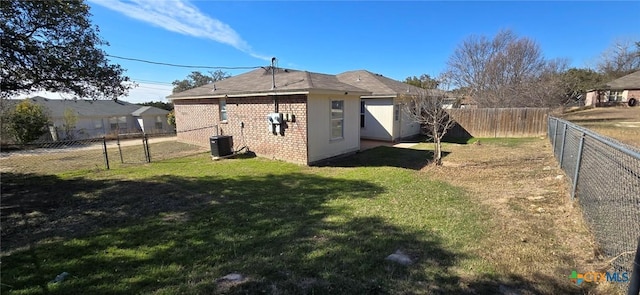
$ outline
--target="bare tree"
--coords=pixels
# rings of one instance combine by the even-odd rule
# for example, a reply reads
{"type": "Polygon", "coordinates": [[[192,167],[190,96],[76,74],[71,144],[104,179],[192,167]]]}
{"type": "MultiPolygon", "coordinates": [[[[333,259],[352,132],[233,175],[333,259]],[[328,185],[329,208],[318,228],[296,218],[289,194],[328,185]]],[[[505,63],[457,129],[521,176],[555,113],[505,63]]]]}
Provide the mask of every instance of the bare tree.
{"type": "Polygon", "coordinates": [[[602,53],[596,66],[597,70],[603,74],[609,79],[615,79],[631,73],[640,69],[640,42],[632,42],[628,40],[618,40],[602,53]]]}
{"type": "Polygon", "coordinates": [[[514,86],[514,98],[511,106],[526,107],[555,107],[567,104],[573,102],[571,95],[566,91],[569,86],[569,82],[563,77],[568,65],[568,61],[563,59],[548,60],[539,71],[537,75],[520,82],[514,86]]]}
{"type": "MultiPolygon", "coordinates": [[[[533,99],[534,94],[539,91],[532,86],[546,87],[542,83],[549,69],[557,66],[557,64],[544,59],[540,46],[534,40],[524,37],[518,37],[510,30],[502,30],[491,39],[485,36],[472,36],[463,41],[456,49],[448,61],[448,72],[454,84],[460,88],[468,88],[480,107],[503,107],[542,106],[534,103],[540,99],[533,99]]],[[[548,102],[547,98],[543,99],[548,102]]]]}
{"type": "MultiPolygon", "coordinates": [[[[454,121],[445,110],[444,106],[446,102],[446,92],[438,89],[426,89],[415,95],[405,95],[401,97],[403,112],[408,115],[411,120],[418,123],[426,130],[429,137],[434,142],[435,148],[433,162],[436,166],[442,165],[442,140],[449,129],[453,127],[454,121]]],[[[448,77],[443,75],[438,79],[441,85],[448,87],[448,77]]]]}

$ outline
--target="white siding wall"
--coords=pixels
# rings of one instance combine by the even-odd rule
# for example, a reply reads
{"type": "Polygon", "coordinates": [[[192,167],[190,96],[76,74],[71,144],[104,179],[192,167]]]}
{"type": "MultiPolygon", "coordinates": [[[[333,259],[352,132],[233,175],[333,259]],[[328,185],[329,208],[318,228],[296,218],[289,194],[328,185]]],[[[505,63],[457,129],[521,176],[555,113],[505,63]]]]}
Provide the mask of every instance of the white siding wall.
{"type": "Polygon", "coordinates": [[[585,106],[590,106],[595,105],[595,104],[597,101],[597,92],[595,91],[590,91],[592,92],[587,92],[585,99],[585,106]]]}
{"type": "Polygon", "coordinates": [[[402,110],[402,106],[400,106],[401,121],[399,125],[401,125],[400,131],[401,130],[400,138],[404,138],[414,136],[420,134],[420,124],[419,124],[412,120],[408,114],[404,111],[402,110]]]}
{"type": "Polygon", "coordinates": [[[307,113],[308,117],[308,162],[311,163],[324,159],[343,154],[358,151],[360,148],[360,101],[359,96],[351,95],[330,95],[310,94],[308,97],[307,113]],[[336,140],[331,140],[331,100],[344,100],[344,138],[336,140]]]}
{"type": "Polygon", "coordinates": [[[363,99],[365,102],[365,127],[361,129],[360,133],[362,138],[367,139],[385,140],[389,141],[393,140],[394,130],[394,119],[393,98],[376,98],[372,99],[363,99]]]}
{"type": "MultiPolygon", "coordinates": [[[[77,120],[74,130],[74,136],[84,138],[103,136],[106,132],[105,131],[106,129],[108,133],[109,124],[108,126],[108,120],[106,120],[99,118],[82,117],[77,120]],[[95,121],[100,121],[103,120],[103,124],[102,128],[98,129],[95,128],[95,121]]],[[[59,135],[59,139],[64,139],[64,118],[53,118],[52,120],[53,124],[57,129],[59,135]]]]}
{"type": "Polygon", "coordinates": [[[361,129],[361,137],[365,139],[370,139],[390,141],[394,141],[399,139],[413,136],[420,133],[420,125],[412,121],[406,113],[402,109],[401,105],[395,106],[399,103],[397,99],[389,98],[372,98],[370,99],[363,99],[366,107],[365,118],[365,127],[361,129]],[[396,108],[400,119],[396,121],[396,108]]]}
{"type": "MultiPolygon", "coordinates": [[[[150,134],[157,133],[165,133],[173,131],[173,127],[167,123],[167,119],[165,115],[159,115],[161,120],[162,125],[160,129],[156,128],[156,120],[158,115],[147,115],[149,116],[134,117],[135,121],[142,117],[144,126],[145,132],[150,134]]],[[[137,128],[140,128],[139,123],[137,128]]]]}

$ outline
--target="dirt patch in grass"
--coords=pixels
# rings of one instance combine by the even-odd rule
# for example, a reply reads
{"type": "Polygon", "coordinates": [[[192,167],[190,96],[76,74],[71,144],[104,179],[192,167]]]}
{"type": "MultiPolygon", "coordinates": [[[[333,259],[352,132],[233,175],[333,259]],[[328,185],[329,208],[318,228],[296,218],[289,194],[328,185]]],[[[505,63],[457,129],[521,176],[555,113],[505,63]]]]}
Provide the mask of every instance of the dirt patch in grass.
{"type": "MultiPolygon", "coordinates": [[[[479,242],[479,254],[495,267],[498,274],[494,280],[502,281],[505,290],[511,290],[518,294],[557,294],[566,292],[586,292],[608,294],[619,291],[610,285],[586,286],[580,291],[567,279],[573,269],[582,272],[600,269],[604,264],[594,254],[595,249],[593,237],[584,223],[578,204],[571,201],[569,191],[570,185],[553,156],[548,141],[540,138],[503,142],[496,140],[478,140],[474,143],[465,145],[447,144],[445,150],[449,153],[444,160],[444,167],[427,166],[422,171],[426,175],[466,189],[473,200],[489,207],[491,211],[493,224],[485,239],[479,242]],[[528,286],[511,285],[508,277],[526,277],[534,282],[528,286]]],[[[479,280],[470,272],[469,281],[479,280]]],[[[430,149],[430,144],[423,144],[421,148],[430,149]]]]}
{"type": "Polygon", "coordinates": [[[616,139],[624,143],[640,148],[640,107],[603,107],[568,113],[560,117],[590,129],[602,135],[616,139]]]}

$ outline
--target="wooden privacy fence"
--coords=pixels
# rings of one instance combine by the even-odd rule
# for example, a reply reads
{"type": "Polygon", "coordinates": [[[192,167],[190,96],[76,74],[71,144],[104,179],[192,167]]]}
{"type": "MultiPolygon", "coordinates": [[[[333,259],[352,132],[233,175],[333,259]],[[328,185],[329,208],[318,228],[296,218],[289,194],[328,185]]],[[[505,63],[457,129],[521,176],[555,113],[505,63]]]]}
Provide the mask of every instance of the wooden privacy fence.
{"type": "Polygon", "coordinates": [[[525,137],[544,136],[547,131],[547,117],[550,110],[547,108],[480,108],[476,109],[451,109],[447,110],[450,115],[458,124],[447,133],[448,137],[455,138],[467,138],[474,137],[478,138],[497,137],[525,137]]]}

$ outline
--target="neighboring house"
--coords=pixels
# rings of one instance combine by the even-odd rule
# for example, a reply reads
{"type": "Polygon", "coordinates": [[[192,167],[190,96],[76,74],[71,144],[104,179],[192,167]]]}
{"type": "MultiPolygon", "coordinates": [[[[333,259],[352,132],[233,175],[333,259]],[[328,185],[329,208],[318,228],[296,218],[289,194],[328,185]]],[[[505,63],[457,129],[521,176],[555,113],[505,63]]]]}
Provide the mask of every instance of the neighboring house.
{"type": "Polygon", "coordinates": [[[640,104],[640,71],[635,72],[614,80],[608,83],[603,87],[599,87],[595,89],[588,91],[586,95],[585,102],[585,106],[601,106],[625,104],[631,106],[635,106],[640,104]]]}
{"type": "Polygon", "coordinates": [[[308,165],[321,160],[358,151],[360,147],[360,97],[373,94],[371,92],[340,81],[336,76],[316,73],[267,67],[258,69],[203,86],[167,96],[174,104],[178,138],[183,141],[209,147],[211,135],[233,135],[234,151],[245,147],[260,156],[308,165]],[[281,124],[271,124],[279,120],[281,124]]]}
{"type": "Polygon", "coordinates": [[[138,124],[139,129],[149,134],[159,133],[174,132],[174,127],[167,122],[167,116],[169,113],[169,111],[155,107],[151,106],[142,106],[136,105],[137,109],[130,114],[135,119],[138,124]]]}
{"type": "Polygon", "coordinates": [[[461,98],[456,99],[459,100],[459,108],[478,108],[478,104],[477,103],[473,97],[465,96],[464,96],[461,98]]]}
{"type": "MultiPolygon", "coordinates": [[[[389,141],[397,141],[403,138],[411,137],[420,134],[421,125],[411,120],[407,113],[402,110],[402,98],[406,95],[413,96],[426,93],[426,90],[401,82],[364,70],[359,70],[346,72],[336,75],[339,81],[364,89],[371,92],[371,94],[361,96],[360,109],[360,134],[361,138],[389,141]]],[[[431,92],[437,92],[443,95],[440,90],[428,90],[431,92]]]]}
{"type": "MultiPolygon", "coordinates": [[[[75,114],[77,121],[71,135],[76,138],[89,138],[119,133],[119,134],[140,132],[144,129],[145,133],[162,133],[171,132],[175,129],[167,123],[167,117],[168,111],[154,107],[136,105],[122,100],[72,100],[50,99],[36,96],[28,99],[33,103],[43,106],[52,120],[53,125],[57,131],[57,136],[54,132],[53,137],[61,140],[67,137],[64,130],[65,119],[64,114],[68,110],[75,114]]],[[[9,100],[11,104],[16,104],[24,100],[9,100]]]]}

